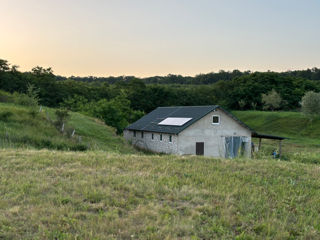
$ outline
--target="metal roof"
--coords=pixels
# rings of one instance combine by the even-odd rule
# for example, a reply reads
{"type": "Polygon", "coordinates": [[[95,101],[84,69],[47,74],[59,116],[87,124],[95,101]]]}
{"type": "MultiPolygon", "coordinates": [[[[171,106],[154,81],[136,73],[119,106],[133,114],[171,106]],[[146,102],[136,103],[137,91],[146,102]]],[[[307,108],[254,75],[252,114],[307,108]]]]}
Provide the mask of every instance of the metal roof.
{"type": "Polygon", "coordinates": [[[278,140],[282,140],[287,139],[289,138],[277,136],[264,134],[260,134],[255,132],[255,133],[252,134],[252,137],[257,138],[271,139],[278,140]]]}
{"type": "Polygon", "coordinates": [[[153,132],[166,133],[177,134],[179,133],[197,121],[211,112],[219,108],[245,128],[249,129],[251,132],[255,132],[253,130],[229,112],[217,105],[211,105],[207,106],[188,106],[166,107],[159,107],[154,110],[137,121],[128,126],[126,129],[131,130],[146,131],[153,132]],[[190,118],[192,119],[181,126],[159,125],[159,123],[168,117],[175,118],[190,118]]]}

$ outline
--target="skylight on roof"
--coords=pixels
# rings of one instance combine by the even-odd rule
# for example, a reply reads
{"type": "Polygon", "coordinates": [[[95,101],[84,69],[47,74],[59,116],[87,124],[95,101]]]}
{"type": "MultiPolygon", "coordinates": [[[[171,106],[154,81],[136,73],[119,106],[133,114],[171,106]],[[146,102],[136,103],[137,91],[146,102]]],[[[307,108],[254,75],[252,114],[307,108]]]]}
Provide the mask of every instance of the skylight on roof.
{"type": "Polygon", "coordinates": [[[173,117],[169,117],[167,118],[162,121],[158,123],[158,125],[162,125],[177,126],[181,126],[183,125],[192,119],[193,118],[185,118],[173,117]]]}

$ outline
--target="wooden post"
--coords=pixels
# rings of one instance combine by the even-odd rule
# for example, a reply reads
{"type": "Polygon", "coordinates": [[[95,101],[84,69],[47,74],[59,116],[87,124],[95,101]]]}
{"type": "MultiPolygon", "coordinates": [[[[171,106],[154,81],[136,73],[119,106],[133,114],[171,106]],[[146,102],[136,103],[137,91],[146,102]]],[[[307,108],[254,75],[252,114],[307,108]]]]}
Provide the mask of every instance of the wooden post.
{"type": "Polygon", "coordinates": [[[279,140],[279,159],[281,159],[282,149],[282,140],[279,140]]]}
{"type": "Polygon", "coordinates": [[[258,148],[259,152],[261,148],[261,144],[262,140],[263,139],[259,138],[259,143],[258,148]]]}

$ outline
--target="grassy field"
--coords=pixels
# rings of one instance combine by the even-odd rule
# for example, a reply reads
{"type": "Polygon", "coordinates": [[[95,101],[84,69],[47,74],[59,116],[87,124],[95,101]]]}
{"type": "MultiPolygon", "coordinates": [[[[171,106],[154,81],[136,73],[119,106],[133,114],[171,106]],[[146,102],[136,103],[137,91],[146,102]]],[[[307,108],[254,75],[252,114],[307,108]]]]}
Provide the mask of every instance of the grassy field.
{"type": "Polygon", "coordinates": [[[259,112],[235,112],[236,116],[258,132],[289,137],[284,144],[284,153],[281,161],[272,159],[270,153],[278,142],[263,140],[263,150],[252,159],[241,159],[225,160],[191,156],[147,155],[138,152],[124,142],[122,136],[116,136],[114,130],[95,119],[73,112],[66,127],[76,130],[76,136],[72,138],[62,134],[51,123],[54,118],[54,109],[46,109],[40,114],[33,116],[28,108],[14,105],[0,104],[0,239],[143,239],[320,239],[320,151],[318,147],[320,143],[320,120],[311,121],[299,113],[259,112]],[[51,150],[38,150],[45,148],[51,150]]]}
{"type": "Polygon", "coordinates": [[[222,160],[199,157],[152,156],[111,154],[104,152],[69,152],[41,150],[0,150],[0,239],[239,239],[320,239],[320,166],[312,164],[304,164],[271,160],[222,160]]]}
{"type": "Polygon", "coordinates": [[[114,129],[93,118],[88,117],[78,113],[72,113],[70,118],[66,125],[66,128],[69,132],[75,130],[76,135],[72,138],[60,133],[51,122],[47,120],[47,117],[53,121],[55,120],[54,109],[44,108],[41,114],[34,116],[30,113],[30,109],[22,106],[0,103],[0,148],[29,148],[44,149],[42,148],[61,150],[100,150],[124,153],[135,153],[136,151],[124,141],[122,137],[116,135],[114,129]]]}

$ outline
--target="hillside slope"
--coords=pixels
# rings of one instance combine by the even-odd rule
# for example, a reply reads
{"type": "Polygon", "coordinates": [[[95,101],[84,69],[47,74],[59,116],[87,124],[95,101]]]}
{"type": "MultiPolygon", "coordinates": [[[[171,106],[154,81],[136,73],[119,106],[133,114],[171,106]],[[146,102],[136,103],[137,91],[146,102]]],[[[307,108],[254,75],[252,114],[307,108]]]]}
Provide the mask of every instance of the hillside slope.
{"type": "Polygon", "coordinates": [[[18,147],[42,149],[43,148],[61,150],[100,150],[124,153],[133,153],[136,151],[124,141],[122,137],[116,135],[114,129],[93,118],[77,113],[70,113],[71,116],[66,125],[66,129],[69,133],[69,137],[65,134],[61,134],[51,122],[55,120],[54,109],[46,108],[43,109],[42,113],[34,115],[30,114],[30,109],[25,107],[12,104],[8,104],[0,103],[0,147],[5,148],[9,147],[14,148],[18,147]],[[75,130],[75,136],[70,137],[70,132],[75,130]]]}
{"type": "Polygon", "coordinates": [[[256,131],[260,133],[270,134],[282,136],[290,138],[289,141],[294,143],[313,144],[317,145],[320,144],[320,119],[316,119],[312,121],[308,118],[299,112],[276,112],[254,111],[234,111],[233,114],[245,123],[256,131]]]}
{"type": "Polygon", "coordinates": [[[184,157],[165,155],[160,156],[108,154],[101,152],[77,152],[21,150],[12,150],[0,149],[0,239],[182,239],[320,239],[320,193],[319,189],[320,179],[320,169],[318,165],[271,160],[223,160],[191,156],[184,157]]]}

